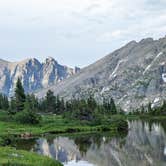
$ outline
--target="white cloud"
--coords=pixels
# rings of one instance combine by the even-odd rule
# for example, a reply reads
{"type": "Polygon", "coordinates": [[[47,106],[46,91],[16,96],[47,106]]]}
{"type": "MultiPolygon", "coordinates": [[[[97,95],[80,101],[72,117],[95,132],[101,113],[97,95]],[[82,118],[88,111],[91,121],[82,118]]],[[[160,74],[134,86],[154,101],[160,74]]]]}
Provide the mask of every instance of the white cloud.
{"type": "Polygon", "coordinates": [[[116,30],[112,32],[108,32],[104,33],[98,38],[98,42],[110,42],[116,39],[116,40],[122,38],[123,36],[124,35],[128,33],[128,31],[122,30],[116,30]]]}
{"type": "Polygon", "coordinates": [[[55,54],[57,58],[62,59],[67,65],[69,60],[68,55],[69,51],[72,60],[71,65],[79,64],[84,65],[93,62],[89,60],[91,53],[94,57],[90,59],[96,60],[101,57],[107,52],[119,47],[124,41],[135,40],[133,39],[139,40],[143,37],[151,36],[156,38],[165,35],[166,29],[166,12],[165,8],[166,4],[166,0],[89,0],[0,0],[0,44],[4,47],[0,49],[0,58],[4,58],[1,55],[10,55],[14,54],[16,59],[18,54],[24,56],[26,52],[34,55],[39,54],[55,54]],[[79,56],[86,56],[86,58],[73,58],[79,56]]]}

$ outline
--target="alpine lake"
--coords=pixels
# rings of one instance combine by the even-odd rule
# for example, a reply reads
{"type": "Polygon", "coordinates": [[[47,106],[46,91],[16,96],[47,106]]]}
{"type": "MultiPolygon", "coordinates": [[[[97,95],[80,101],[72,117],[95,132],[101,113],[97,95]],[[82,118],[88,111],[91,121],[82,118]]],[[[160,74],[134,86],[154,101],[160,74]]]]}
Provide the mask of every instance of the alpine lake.
{"type": "Polygon", "coordinates": [[[65,166],[135,166],[166,166],[166,120],[156,120],[152,121],[140,120],[128,120],[129,128],[127,133],[120,135],[113,135],[108,132],[98,133],[82,133],[68,134],[56,135],[50,134],[36,138],[30,139],[18,139],[12,146],[19,150],[24,150],[37,153],[52,158],[61,162],[65,166]]]}

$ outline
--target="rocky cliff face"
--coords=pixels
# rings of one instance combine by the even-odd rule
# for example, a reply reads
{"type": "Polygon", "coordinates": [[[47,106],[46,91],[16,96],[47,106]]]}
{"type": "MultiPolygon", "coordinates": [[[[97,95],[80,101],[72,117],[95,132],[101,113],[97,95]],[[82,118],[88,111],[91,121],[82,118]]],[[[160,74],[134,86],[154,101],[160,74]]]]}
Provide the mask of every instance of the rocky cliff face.
{"type": "Polygon", "coordinates": [[[22,81],[24,88],[26,92],[32,92],[40,89],[49,87],[50,85],[55,84],[67,78],[76,73],[80,70],[79,68],[73,69],[66,66],[62,66],[59,63],[52,58],[50,57],[46,59],[44,63],[40,63],[37,59],[33,58],[34,59],[27,59],[23,61],[19,62],[9,62],[2,60],[0,60],[0,92],[5,94],[9,96],[13,94],[16,82],[18,77],[20,77],[22,81]]]}
{"type": "MultiPolygon", "coordinates": [[[[154,40],[151,38],[144,39],[139,42],[133,41],[93,64],[81,70],[80,73],[67,79],[59,84],[48,88],[52,90],[53,90],[55,94],[58,94],[62,96],[67,99],[73,97],[85,97],[89,95],[89,94],[93,94],[98,101],[102,101],[103,97],[113,97],[120,106],[127,111],[139,106],[145,105],[149,102],[153,102],[153,105],[160,104],[161,100],[166,99],[166,37],[165,37],[158,40],[154,40]]],[[[44,96],[48,89],[46,89],[36,94],[41,97],[44,96]]]]}

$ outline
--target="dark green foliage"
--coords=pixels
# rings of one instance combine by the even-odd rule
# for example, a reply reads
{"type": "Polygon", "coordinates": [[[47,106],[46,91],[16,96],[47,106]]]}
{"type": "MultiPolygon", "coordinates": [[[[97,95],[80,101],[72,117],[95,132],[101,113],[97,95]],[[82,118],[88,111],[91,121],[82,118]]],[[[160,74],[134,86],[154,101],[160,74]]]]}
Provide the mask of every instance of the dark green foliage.
{"type": "Polygon", "coordinates": [[[109,99],[105,99],[104,98],[103,105],[106,111],[111,113],[112,114],[117,114],[117,109],[115,104],[113,98],[109,99]]]}
{"type": "MultiPolygon", "coordinates": [[[[64,101],[63,98],[58,97],[60,96],[54,96],[53,92],[50,90],[47,91],[46,97],[39,101],[38,107],[40,107],[37,109],[41,111],[39,112],[45,112],[50,113],[61,114],[65,115],[63,116],[70,119],[76,119],[84,121],[92,121],[98,117],[101,116],[113,115],[118,113],[116,106],[113,99],[108,100],[104,100],[103,104],[98,104],[95,99],[91,96],[89,98],[85,99],[73,99],[69,101],[64,101]]],[[[123,112],[120,108],[119,113],[120,114],[121,113],[122,114],[123,112]]]]}
{"type": "Polygon", "coordinates": [[[165,115],[166,115],[166,101],[164,101],[162,105],[157,107],[152,108],[152,104],[150,102],[147,107],[142,106],[141,109],[137,109],[135,110],[131,113],[129,114],[132,115],[147,115],[158,116],[162,115],[160,116],[165,115]]]}
{"type": "Polygon", "coordinates": [[[54,93],[50,90],[48,90],[48,91],[45,98],[41,100],[40,101],[38,104],[39,110],[41,110],[43,112],[48,112],[58,114],[62,114],[65,110],[65,103],[63,99],[64,98],[60,99],[59,96],[54,96],[54,93]]]}
{"type": "Polygon", "coordinates": [[[147,110],[149,113],[153,111],[152,108],[152,106],[150,102],[148,105],[148,110],[147,110]]]}
{"type": "Polygon", "coordinates": [[[119,132],[122,131],[127,131],[128,129],[128,124],[126,120],[119,119],[117,120],[116,120],[115,124],[117,125],[117,129],[119,132]]]}
{"type": "Polygon", "coordinates": [[[16,113],[24,110],[25,100],[26,102],[26,96],[24,92],[24,89],[21,82],[20,78],[18,78],[16,85],[14,97],[13,96],[10,100],[9,108],[8,110],[9,114],[13,115],[16,114],[16,113]]]}
{"type": "Polygon", "coordinates": [[[8,112],[9,112],[9,114],[13,115],[17,112],[16,107],[16,102],[14,98],[12,97],[10,100],[10,104],[8,112]]]}
{"type": "Polygon", "coordinates": [[[45,98],[42,98],[42,99],[38,101],[38,110],[40,110],[40,112],[46,112],[47,111],[47,107],[45,98]]]}
{"type": "Polygon", "coordinates": [[[65,109],[65,103],[63,99],[64,98],[60,99],[59,96],[58,96],[56,97],[55,98],[55,108],[56,108],[54,112],[54,113],[59,114],[60,114],[64,113],[65,109]]]}
{"type": "Polygon", "coordinates": [[[91,110],[95,110],[95,109],[97,106],[97,104],[95,100],[91,95],[87,100],[87,104],[90,108],[91,110]]]}
{"type": "Polygon", "coordinates": [[[0,109],[7,110],[9,109],[9,102],[7,96],[6,96],[2,94],[0,94],[0,109]]]}
{"type": "Polygon", "coordinates": [[[54,93],[50,90],[48,90],[48,91],[45,98],[41,100],[39,100],[32,94],[25,95],[23,87],[20,79],[19,78],[16,85],[15,96],[16,97],[11,98],[10,104],[8,104],[8,99],[4,96],[0,96],[0,103],[5,103],[3,107],[4,107],[9,110],[9,113],[13,116],[15,120],[21,123],[35,124],[39,123],[40,119],[40,117],[37,113],[53,113],[61,115],[64,115],[65,118],[70,119],[82,121],[95,125],[101,124],[105,124],[110,122],[109,120],[112,115],[117,114],[123,113],[122,109],[118,112],[115,104],[113,99],[104,99],[103,103],[98,104],[95,99],[91,96],[89,98],[85,99],[73,99],[69,101],[64,101],[63,98],[58,97],[60,96],[54,96],[54,93]]]}
{"type": "Polygon", "coordinates": [[[149,110],[148,112],[153,115],[166,115],[166,101],[164,101],[162,105],[159,107],[158,107],[151,109],[151,113],[149,110]]]}
{"type": "Polygon", "coordinates": [[[94,107],[88,104],[91,104],[87,102],[89,101],[83,100],[74,100],[72,104],[71,102],[72,108],[72,109],[70,113],[71,113],[71,118],[76,119],[82,120],[86,120],[88,121],[93,120],[93,112],[92,107],[94,107]]]}
{"type": "MultiPolygon", "coordinates": [[[[69,119],[74,119],[82,121],[89,121],[91,124],[96,125],[108,123],[111,116],[118,113],[118,112],[113,99],[107,100],[109,101],[104,100],[103,104],[98,104],[92,96],[91,96],[87,99],[82,99],[80,100],[76,99],[66,102],[65,112],[64,116],[69,119]]],[[[120,114],[121,113],[124,111],[120,110],[120,114]]]]}
{"type": "Polygon", "coordinates": [[[117,114],[117,111],[116,106],[112,97],[109,104],[110,108],[110,110],[112,113],[113,114],[117,114]]]}
{"type": "Polygon", "coordinates": [[[34,112],[37,112],[39,107],[38,100],[35,96],[34,94],[28,95],[30,94],[26,95],[26,99],[24,105],[24,109],[26,110],[30,110],[34,112]]]}
{"type": "Polygon", "coordinates": [[[15,120],[23,124],[36,124],[40,123],[41,118],[39,114],[36,113],[38,109],[38,101],[34,95],[33,94],[31,95],[27,95],[26,98],[24,105],[24,110],[20,112],[17,112],[14,118],[15,118],[15,120]]]}
{"type": "Polygon", "coordinates": [[[24,89],[21,82],[20,78],[19,77],[16,84],[15,93],[15,97],[16,107],[16,111],[19,112],[23,110],[24,108],[24,104],[26,97],[24,91],[24,89]]]}
{"type": "Polygon", "coordinates": [[[55,97],[52,91],[50,90],[49,89],[46,95],[45,104],[46,104],[47,112],[54,112],[56,108],[55,103],[55,97]]]}
{"type": "Polygon", "coordinates": [[[20,79],[18,77],[18,80],[16,84],[15,95],[12,99],[11,97],[10,106],[8,110],[9,114],[13,115],[13,117],[15,120],[16,121],[25,124],[38,124],[40,121],[40,116],[36,113],[39,109],[38,100],[33,94],[29,95],[25,95],[23,87],[20,79]]]}
{"type": "Polygon", "coordinates": [[[25,110],[17,113],[16,114],[14,117],[17,122],[24,124],[38,124],[39,123],[41,119],[40,115],[37,114],[29,110],[25,110]]]}

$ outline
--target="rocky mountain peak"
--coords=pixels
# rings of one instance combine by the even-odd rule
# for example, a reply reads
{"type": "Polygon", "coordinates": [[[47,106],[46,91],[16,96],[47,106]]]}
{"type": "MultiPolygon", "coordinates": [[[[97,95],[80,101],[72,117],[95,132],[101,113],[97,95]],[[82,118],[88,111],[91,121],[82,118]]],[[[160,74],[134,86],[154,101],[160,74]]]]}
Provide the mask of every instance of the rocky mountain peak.
{"type": "Polygon", "coordinates": [[[0,59],[0,63],[11,63],[5,60],[1,59],[0,59]]]}
{"type": "Polygon", "coordinates": [[[44,64],[58,64],[58,62],[52,57],[47,57],[45,60],[44,64]]]}
{"type": "Polygon", "coordinates": [[[138,43],[143,44],[151,43],[155,40],[152,38],[146,38],[144,39],[143,39],[138,43]]]}
{"type": "MultiPolygon", "coordinates": [[[[59,95],[63,97],[67,100],[73,97],[82,98],[86,98],[90,94],[94,96],[100,103],[104,98],[109,98],[113,97],[118,105],[122,107],[124,110],[129,111],[141,106],[142,105],[146,105],[150,102],[156,104],[155,102],[157,101],[161,102],[166,99],[166,39],[165,37],[158,40],[153,40],[152,38],[148,38],[144,39],[139,42],[133,41],[124,46],[91,65],[85,68],[81,69],[81,72],[65,80],[64,80],[62,84],[57,84],[48,88],[55,92],[54,93],[59,95]]],[[[44,96],[48,89],[40,91],[37,95],[40,97],[44,96]]]]}
{"type": "Polygon", "coordinates": [[[36,63],[40,63],[36,58],[32,58],[30,59],[29,60],[29,61],[35,64],[36,63]]]}
{"type": "Polygon", "coordinates": [[[17,62],[9,62],[2,60],[0,60],[0,92],[10,96],[13,95],[14,90],[16,82],[18,78],[19,77],[22,81],[24,88],[26,92],[32,92],[49,86],[53,84],[55,84],[69,77],[74,74],[74,69],[69,68],[69,67],[58,64],[58,63],[54,58],[50,57],[47,57],[44,63],[40,63],[36,58],[30,58],[17,62]]]}
{"type": "Polygon", "coordinates": [[[79,67],[75,66],[74,73],[79,73],[81,69],[79,67]]]}
{"type": "Polygon", "coordinates": [[[27,65],[34,66],[37,65],[35,66],[40,66],[42,64],[35,58],[29,58],[31,59],[26,59],[28,60],[24,63],[27,65]]]}

